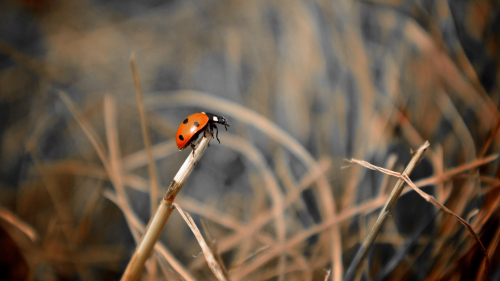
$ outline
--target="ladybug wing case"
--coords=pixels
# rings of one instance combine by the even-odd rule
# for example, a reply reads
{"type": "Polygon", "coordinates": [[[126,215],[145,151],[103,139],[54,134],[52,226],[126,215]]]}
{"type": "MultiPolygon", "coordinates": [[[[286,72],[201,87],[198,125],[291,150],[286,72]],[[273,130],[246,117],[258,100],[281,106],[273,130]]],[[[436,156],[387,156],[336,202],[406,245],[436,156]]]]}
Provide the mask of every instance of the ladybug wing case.
{"type": "Polygon", "coordinates": [[[185,119],[181,123],[178,128],[176,135],[176,141],[177,147],[181,150],[188,146],[191,142],[195,140],[197,135],[204,130],[209,121],[209,117],[203,113],[196,113],[189,116],[185,119]]]}

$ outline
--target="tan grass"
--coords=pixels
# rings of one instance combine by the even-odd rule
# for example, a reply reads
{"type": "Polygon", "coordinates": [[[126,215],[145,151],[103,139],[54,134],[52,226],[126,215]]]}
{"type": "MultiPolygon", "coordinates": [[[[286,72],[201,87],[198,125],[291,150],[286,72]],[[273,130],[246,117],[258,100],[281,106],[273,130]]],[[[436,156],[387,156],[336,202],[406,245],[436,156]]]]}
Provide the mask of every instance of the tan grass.
{"type": "MultiPolygon", "coordinates": [[[[498,158],[500,122],[498,76],[487,91],[488,73],[484,65],[498,67],[497,35],[490,29],[494,17],[491,3],[465,3],[465,21],[460,23],[453,1],[334,1],[185,1],[161,4],[152,8],[141,2],[131,10],[120,10],[111,3],[70,0],[36,8],[24,1],[1,4],[19,12],[11,16],[8,8],[1,11],[7,21],[22,16],[22,24],[12,25],[0,47],[4,60],[0,73],[0,128],[0,222],[13,244],[28,265],[29,279],[52,280],[78,278],[84,280],[121,275],[133,245],[147,232],[145,225],[186,155],[178,152],[173,135],[184,113],[207,110],[230,118],[231,126],[197,166],[186,189],[169,189],[170,200],[192,215],[201,217],[206,243],[192,238],[185,222],[175,211],[161,233],[163,218],[155,229],[160,238],[148,239],[153,252],[148,261],[139,262],[135,274],[142,280],[216,280],[203,255],[198,255],[200,244],[212,254],[210,262],[221,270],[227,265],[232,280],[341,280],[354,252],[367,236],[390,195],[388,190],[398,179],[410,185],[403,189],[400,199],[412,204],[393,211],[355,275],[373,280],[402,280],[420,276],[423,264],[427,280],[481,280],[498,272],[500,233],[497,223],[500,203],[498,158]],[[428,138],[432,143],[420,168],[430,173],[411,182],[389,171],[402,170],[407,163],[400,149],[419,146],[428,138]],[[385,167],[384,175],[342,160],[348,157],[385,167]],[[485,49],[467,47],[467,34],[485,49]],[[426,206],[415,192],[435,205],[414,210],[412,206],[426,206]],[[28,32],[9,33],[15,28],[34,27],[28,32]],[[393,248],[395,254],[384,260],[385,248],[393,248]],[[433,198],[415,188],[424,188],[433,198]]],[[[165,217],[173,209],[161,207],[165,217]]]]}

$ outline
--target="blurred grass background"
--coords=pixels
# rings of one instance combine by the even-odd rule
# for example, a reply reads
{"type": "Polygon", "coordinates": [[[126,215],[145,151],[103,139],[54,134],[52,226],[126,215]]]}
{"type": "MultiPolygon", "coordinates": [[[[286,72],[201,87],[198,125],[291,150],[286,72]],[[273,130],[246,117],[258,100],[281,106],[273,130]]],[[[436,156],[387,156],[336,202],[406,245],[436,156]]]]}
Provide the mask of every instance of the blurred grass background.
{"type": "MultiPolygon", "coordinates": [[[[208,111],[228,117],[231,129],[220,133],[221,145],[213,141],[176,201],[199,222],[206,219],[233,280],[297,280],[324,280],[332,266],[342,267],[330,273],[332,279],[342,275],[374,221],[395,180],[357,166],[344,167],[344,158],[357,158],[401,172],[411,157],[409,151],[429,139],[431,147],[410,178],[416,182],[429,178],[434,181],[422,188],[472,224],[489,252],[492,265],[492,280],[500,280],[498,245],[500,238],[500,169],[494,154],[499,152],[500,54],[500,4],[495,1],[375,1],[259,1],[226,1],[8,0],[0,2],[0,250],[0,280],[118,280],[132,254],[140,227],[137,222],[147,223],[150,215],[150,184],[129,57],[134,51],[142,87],[162,195],[189,152],[177,152],[173,137],[180,121],[193,112],[208,111]],[[107,153],[118,147],[125,197],[120,197],[90,140],[59,95],[64,92],[96,133],[107,153]],[[446,172],[492,155],[489,163],[450,177],[446,172]],[[104,105],[105,96],[116,109],[116,117],[104,105]],[[118,208],[117,198],[126,199],[129,209],[118,208]],[[108,138],[114,130],[119,135],[116,143],[108,138]]],[[[475,280],[482,278],[482,257],[471,237],[458,222],[434,208],[411,191],[402,196],[358,274],[362,280],[475,280]]],[[[160,238],[164,252],[158,253],[141,278],[216,280],[204,262],[199,246],[184,222],[175,211],[160,238]]]]}

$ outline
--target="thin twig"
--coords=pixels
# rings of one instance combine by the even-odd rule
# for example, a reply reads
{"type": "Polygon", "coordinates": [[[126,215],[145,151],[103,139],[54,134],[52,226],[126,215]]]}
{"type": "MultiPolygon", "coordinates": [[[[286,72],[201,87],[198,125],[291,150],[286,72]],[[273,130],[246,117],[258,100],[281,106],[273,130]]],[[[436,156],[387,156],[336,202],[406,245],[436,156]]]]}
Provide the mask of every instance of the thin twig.
{"type": "MultiPolygon", "coordinates": [[[[370,248],[382,226],[389,215],[390,211],[401,194],[404,188],[404,180],[400,179],[396,184],[394,188],[385,205],[381,211],[374,225],[370,231],[367,237],[358,251],[346,273],[344,280],[351,280],[353,277],[356,270],[370,248]]],[[[427,140],[417,151],[413,153],[413,157],[408,165],[402,174],[410,174],[422,158],[425,151],[430,145],[427,140]]],[[[392,172],[394,173],[399,176],[399,173],[392,172]]],[[[350,161],[361,164],[356,161],[350,161]]]]}
{"type": "Polygon", "coordinates": [[[212,138],[211,134],[207,133],[197,146],[195,150],[191,152],[181,167],[168,188],[166,194],[160,203],[155,214],[151,218],[141,239],[121,279],[122,281],[127,280],[135,280],[138,276],[145,262],[156,242],[162,230],[172,211],[172,205],[176,196],[183,186],[186,180],[200,159],[207,147],[209,142],[212,138]]]}

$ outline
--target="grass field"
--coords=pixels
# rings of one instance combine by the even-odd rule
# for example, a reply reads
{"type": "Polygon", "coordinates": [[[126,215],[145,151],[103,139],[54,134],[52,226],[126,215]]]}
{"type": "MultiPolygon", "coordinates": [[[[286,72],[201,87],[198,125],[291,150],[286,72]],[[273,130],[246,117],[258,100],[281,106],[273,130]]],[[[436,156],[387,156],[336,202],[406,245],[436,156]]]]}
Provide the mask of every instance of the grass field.
{"type": "Polygon", "coordinates": [[[174,140],[177,127],[188,114],[204,111],[226,116],[231,126],[219,132],[220,144],[213,139],[174,201],[176,205],[138,279],[145,280],[481,280],[500,280],[500,136],[500,5],[493,1],[325,1],[321,0],[299,1],[222,1],[10,0],[0,3],[0,252],[0,280],[115,280],[120,279],[149,220],[191,149],[179,152],[174,140]],[[425,199],[406,184],[364,258],[349,277],[345,275],[356,263],[355,255],[374,226],[400,175],[412,158],[412,153],[429,140],[430,144],[406,181],[430,196],[425,199]],[[201,248],[200,236],[208,243],[210,268],[201,248]],[[362,161],[386,169],[386,173],[358,165],[362,161]],[[135,81],[140,83],[141,101],[137,101],[135,81]],[[131,56],[136,65],[135,75],[131,68],[131,56]],[[193,218],[181,217],[180,208],[193,218]]]}

